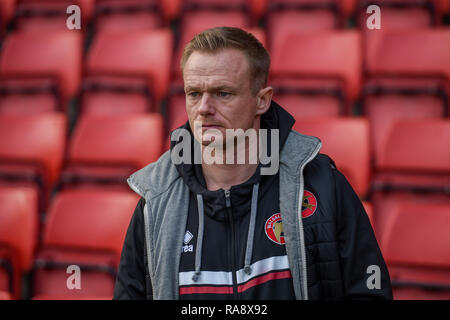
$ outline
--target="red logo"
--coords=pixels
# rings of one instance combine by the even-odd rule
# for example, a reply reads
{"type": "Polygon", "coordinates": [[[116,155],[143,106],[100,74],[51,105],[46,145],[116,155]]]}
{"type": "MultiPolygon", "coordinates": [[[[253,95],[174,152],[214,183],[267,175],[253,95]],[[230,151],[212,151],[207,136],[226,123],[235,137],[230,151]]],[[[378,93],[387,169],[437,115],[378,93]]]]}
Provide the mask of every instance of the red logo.
{"type": "Polygon", "coordinates": [[[285,244],[284,234],[283,229],[282,221],[281,220],[281,215],[280,213],[276,213],[269,218],[268,219],[265,224],[265,231],[268,238],[274,242],[281,245],[285,244]]]}
{"type": "Polygon", "coordinates": [[[309,191],[308,190],[304,190],[304,194],[302,204],[301,215],[302,213],[302,218],[307,218],[313,215],[315,212],[317,208],[317,200],[315,196],[309,191]]]}

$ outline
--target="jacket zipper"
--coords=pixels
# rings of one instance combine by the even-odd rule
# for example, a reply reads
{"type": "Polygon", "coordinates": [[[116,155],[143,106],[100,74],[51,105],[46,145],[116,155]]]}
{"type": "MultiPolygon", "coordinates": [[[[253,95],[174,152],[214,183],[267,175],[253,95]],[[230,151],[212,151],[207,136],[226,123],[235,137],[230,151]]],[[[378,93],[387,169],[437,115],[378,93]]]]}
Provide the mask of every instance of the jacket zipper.
{"type": "Polygon", "coordinates": [[[236,243],[234,225],[234,221],[232,212],[230,194],[230,190],[224,190],[225,198],[226,212],[227,212],[230,225],[231,229],[231,255],[232,271],[233,293],[233,298],[238,300],[237,279],[236,256],[236,250],[235,245],[236,243]]]}

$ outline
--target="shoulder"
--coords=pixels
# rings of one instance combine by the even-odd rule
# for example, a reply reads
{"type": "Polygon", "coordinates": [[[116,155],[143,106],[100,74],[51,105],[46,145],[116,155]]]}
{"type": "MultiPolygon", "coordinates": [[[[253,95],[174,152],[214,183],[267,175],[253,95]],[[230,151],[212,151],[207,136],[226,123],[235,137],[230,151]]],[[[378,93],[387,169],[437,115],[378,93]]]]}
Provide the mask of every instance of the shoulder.
{"type": "Polygon", "coordinates": [[[149,192],[155,195],[167,190],[174,181],[180,176],[170,157],[170,150],[162,155],[158,160],[137,171],[130,176],[127,180],[128,183],[131,188],[143,198],[149,192]]]}

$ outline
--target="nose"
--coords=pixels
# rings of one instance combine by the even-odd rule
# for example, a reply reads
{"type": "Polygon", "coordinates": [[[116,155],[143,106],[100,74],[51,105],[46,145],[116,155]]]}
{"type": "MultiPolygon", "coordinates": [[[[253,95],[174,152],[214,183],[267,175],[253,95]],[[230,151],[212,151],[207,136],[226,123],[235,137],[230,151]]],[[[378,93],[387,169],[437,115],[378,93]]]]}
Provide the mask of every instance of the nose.
{"type": "Polygon", "coordinates": [[[214,113],[214,107],[213,100],[210,94],[208,93],[204,93],[202,96],[199,107],[198,112],[203,116],[205,116],[210,115],[214,113]]]}

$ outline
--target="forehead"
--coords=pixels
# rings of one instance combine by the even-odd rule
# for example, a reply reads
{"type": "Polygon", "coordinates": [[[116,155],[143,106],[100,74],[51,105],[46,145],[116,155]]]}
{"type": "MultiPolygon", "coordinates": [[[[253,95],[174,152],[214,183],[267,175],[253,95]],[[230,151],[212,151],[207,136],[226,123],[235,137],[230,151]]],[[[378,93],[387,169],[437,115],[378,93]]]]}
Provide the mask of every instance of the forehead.
{"type": "Polygon", "coordinates": [[[235,49],[225,49],[215,53],[210,53],[198,51],[194,51],[190,56],[186,62],[183,73],[183,76],[185,84],[194,84],[198,82],[205,82],[209,83],[222,82],[233,83],[240,86],[243,82],[248,81],[250,73],[249,66],[246,56],[242,51],[235,49]]]}

